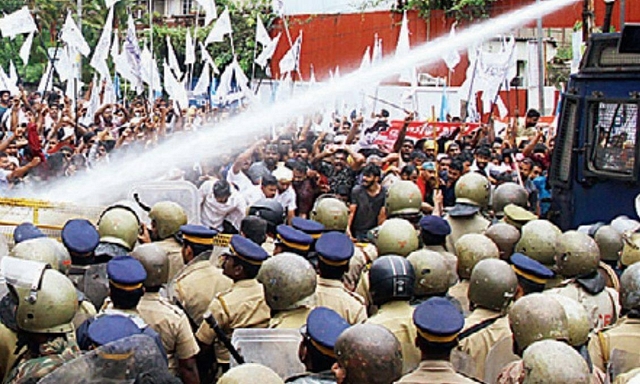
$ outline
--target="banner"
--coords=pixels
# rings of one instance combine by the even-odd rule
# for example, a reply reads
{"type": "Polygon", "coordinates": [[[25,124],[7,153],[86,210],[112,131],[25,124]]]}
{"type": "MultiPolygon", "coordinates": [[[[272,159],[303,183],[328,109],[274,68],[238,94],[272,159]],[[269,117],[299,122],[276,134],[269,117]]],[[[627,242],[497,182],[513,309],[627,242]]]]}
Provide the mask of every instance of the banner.
{"type": "MultiPolygon", "coordinates": [[[[480,127],[480,123],[459,123],[437,122],[426,122],[411,122],[406,133],[406,138],[415,142],[422,139],[433,139],[434,135],[433,130],[436,129],[435,137],[438,138],[443,135],[450,135],[456,128],[461,127],[462,135],[468,135],[480,127]]],[[[382,150],[391,151],[405,121],[398,120],[390,121],[390,126],[384,131],[379,132],[374,142],[382,150]]]]}

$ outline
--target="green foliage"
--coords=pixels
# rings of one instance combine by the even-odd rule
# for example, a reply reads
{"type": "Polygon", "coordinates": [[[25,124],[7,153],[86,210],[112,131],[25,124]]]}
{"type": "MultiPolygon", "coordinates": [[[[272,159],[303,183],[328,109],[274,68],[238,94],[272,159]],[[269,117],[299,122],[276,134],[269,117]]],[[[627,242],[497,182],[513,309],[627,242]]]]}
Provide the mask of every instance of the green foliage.
{"type": "Polygon", "coordinates": [[[458,20],[471,20],[488,17],[491,6],[496,0],[408,0],[405,2],[399,2],[401,6],[400,9],[414,10],[418,10],[421,16],[427,20],[433,10],[444,10],[447,16],[456,18],[458,20]]]}

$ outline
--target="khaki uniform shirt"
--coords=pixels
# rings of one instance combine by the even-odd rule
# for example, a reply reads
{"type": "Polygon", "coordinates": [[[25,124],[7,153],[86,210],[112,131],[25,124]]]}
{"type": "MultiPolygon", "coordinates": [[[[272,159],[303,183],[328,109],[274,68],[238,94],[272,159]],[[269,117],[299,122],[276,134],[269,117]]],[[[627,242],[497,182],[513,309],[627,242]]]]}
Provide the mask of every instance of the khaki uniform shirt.
{"type": "Polygon", "coordinates": [[[172,237],[168,238],[158,242],[157,243],[162,249],[166,251],[169,261],[169,270],[168,281],[171,281],[176,275],[184,266],[184,261],[182,255],[182,246],[172,237]]]}
{"type": "Polygon", "coordinates": [[[307,323],[307,318],[312,309],[311,307],[305,306],[303,307],[279,312],[272,317],[269,323],[269,328],[292,329],[298,329],[307,323]]]}
{"type": "Polygon", "coordinates": [[[318,277],[316,292],[317,296],[317,305],[327,307],[335,311],[339,314],[351,325],[362,323],[367,319],[367,315],[364,300],[361,296],[355,293],[348,291],[340,280],[335,280],[318,277]]]}
{"type": "Polygon", "coordinates": [[[637,354],[640,343],[640,319],[624,317],[613,326],[607,329],[602,330],[595,335],[591,337],[588,346],[588,351],[594,365],[603,370],[605,370],[612,351],[615,349],[632,353],[637,354]]]}
{"type": "Polygon", "coordinates": [[[455,254],[457,254],[455,250],[455,242],[461,237],[466,234],[474,233],[479,234],[483,234],[490,225],[490,221],[486,219],[478,213],[470,217],[458,217],[454,218],[447,215],[443,218],[451,225],[451,233],[447,236],[446,241],[447,249],[455,254]]]}
{"type": "Polygon", "coordinates": [[[196,329],[203,322],[203,316],[207,310],[211,302],[217,294],[229,290],[233,284],[232,280],[224,275],[220,269],[211,264],[210,260],[203,260],[189,265],[175,278],[174,289],[174,293],[177,301],[191,320],[192,324],[196,329]]]}
{"type": "Polygon", "coordinates": [[[629,383],[632,379],[639,377],[640,377],[640,368],[635,368],[625,373],[618,375],[613,382],[613,384],[625,384],[629,383]]]}
{"type": "Polygon", "coordinates": [[[377,314],[368,319],[365,323],[375,324],[383,326],[392,332],[401,344],[403,360],[403,375],[415,369],[420,362],[421,358],[420,350],[415,345],[415,341],[417,333],[416,328],[413,322],[413,314],[414,308],[406,301],[391,301],[380,306],[377,314]]]}
{"type": "MultiPolygon", "coordinates": [[[[230,339],[234,329],[243,328],[267,328],[270,318],[270,309],[265,301],[263,287],[256,279],[248,279],[235,282],[228,291],[219,294],[213,299],[208,308],[222,330],[230,339]]],[[[198,340],[207,345],[211,345],[217,338],[215,332],[204,320],[196,333],[198,340]]],[[[223,363],[229,363],[229,354],[225,347],[219,343],[215,345],[218,362],[223,363]]]]}
{"type": "Polygon", "coordinates": [[[458,349],[467,354],[473,360],[475,371],[474,377],[479,380],[484,380],[486,358],[493,346],[499,341],[505,338],[511,337],[511,333],[507,317],[502,315],[498,312],[482,308],[476,308],[465,321],[465,326],[463,332],[493,318],[500,317],[494,323],[482,329],[459,341],[458,349]]]}
{"type": "Polygon", "coordinates": [[[355,290],[355,293],[362,297],[369,316],[373,316],[377,311],[377,306],[373,306],[372,299],[370,292],[369,279],[369,270],[365,268],[362,271],[362,273],[355,290]]]}
{"type": "Polygon", "coordinates": [[[272,238],[268,236],[267,237],[265,241],[261,246],[270,256],[273,256],[274,255],[275,245],[275,240],[272,238]]]}
{"type": "Polygon", "coordinates": [[[4,382],[20,354],[14,354],[16,348],[17,334],[8,328],[0,321],[0,382],[4,382]]]}
{"type": "Polygon", "coordinates": [[[448,294],[459,302],[463,310],[463,313],[465,317],[469,316],[470,312],[470,308],[468,296],[469,284],[469,280],[460,280],[457,284],[453,286],[448,290],[448,294]]]}
{"type": "Polygon", "coordinates": [[[355,244],[353,257],[349,260],[349,271],[345,274],[343,279],[349,290],[354,291],[358,285],[362,273],[366,266],[376,259],[378,255],[376,247],[371,244],[355,244]]]}
{"type": "Polygon", "coordinates": [[[159,334],[168,357],[169,369],[172,373],[176,373],[178,366],[178,360],[184,360],[193,357],[200,351],[196,340],[193,334],[187,317],[183,311],[163,298],[157,293],[148,292],[144,294],[137,307],[138,313],[147,324],[159,334]]]}
{"type": "Polygon", "coordinates": [[[607,287],[602,291],[596,295],[592,295],[576,283],[571,281],[567,282],[565,281],[560,288],[548,290],[551,293],[557,293],[571,298],[579,302],[583,305],[590,317],[594,330],[597,331],[613,324],[618,320],[620,310],[618,292],[611,288],[607,287]]]}
{"type": "Polygon", "coordinates": [[[475,383],[475,381],[456,373],[451,363],[447,361],[437,360],[429,360],[421,362],[416,370],[402,377],[397,383],[431,384],[429,383],[438,384],[448,383],[451,384],[458,384],[475,383]]]}
{"type": "Polygon", "coordinates": [[[85,300],[80,301],[78,309],[76,312],[72,321],[73,324],[76,329],[85,321],[90,318],[94,317],[97,313],[96,309],[92,303],[85,298],[85,300]]]}

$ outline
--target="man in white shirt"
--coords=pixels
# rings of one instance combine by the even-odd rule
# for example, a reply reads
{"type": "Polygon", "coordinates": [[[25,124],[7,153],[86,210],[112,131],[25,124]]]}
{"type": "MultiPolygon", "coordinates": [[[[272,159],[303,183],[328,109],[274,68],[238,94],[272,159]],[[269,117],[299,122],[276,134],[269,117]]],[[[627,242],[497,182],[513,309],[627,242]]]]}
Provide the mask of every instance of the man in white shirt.
{"type": "Polygon", "coordinates": [[[244,193],[248,189],[255,186],[254,185],[246,173],[250,167],[253,153],[266,142],[264,140],[260,140],[246,150],[238,156],[227,174],[226,180],[230,183],[236,186],[236,187],[240,193],[244,193]]]}
{"type": "Polygon", "coordinates": [[[201,218],[202,224],[223,233],[239,233],[240,224],[246,213],[247,206],[244,197],[238,192],[225,180],[209,180],[202,184],[199,190],[201,199],[201,218]]]}
{"type": "Polygon", "coordinates": [[[297,208],[295,191],[292,187],[293,171],[283,166],[273,171],[273,175],[277,181],[278,194],[276,195],[275,200],[283,206],[287,213],[287,222],[290,223],[292,218],[295,216],[295,212],[297,208]]]}
{"type": "Polygon", "coordinates": [[[261,180],[261,185],[254,185],[251,187],[244,190],[242,194],[248,207],[252,206],[257,202],[264,199],[274,199],[278,191],[278,183],[275,177],[271,175],[265,175],[261,180]]]}

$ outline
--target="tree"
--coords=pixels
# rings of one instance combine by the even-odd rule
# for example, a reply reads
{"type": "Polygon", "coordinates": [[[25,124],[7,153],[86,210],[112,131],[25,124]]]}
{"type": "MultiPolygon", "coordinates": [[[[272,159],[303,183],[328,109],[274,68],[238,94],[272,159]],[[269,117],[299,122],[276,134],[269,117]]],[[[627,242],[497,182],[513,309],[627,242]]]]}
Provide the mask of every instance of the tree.
{"type": "Polygon", "coordinates": [[[432,10],[443,10],[448,16],[453,17],[459,20],[463,19],[470,20],[488,17],[491,6],[496,0],[408,0],[404,1],[400,0],[398,3],[398,9],[418,10],[423,18],[428,18],[432,10]]]}

